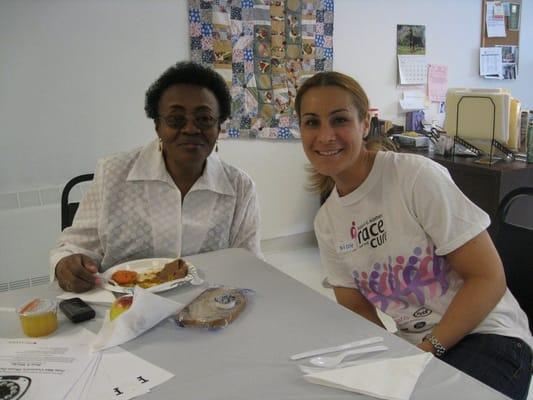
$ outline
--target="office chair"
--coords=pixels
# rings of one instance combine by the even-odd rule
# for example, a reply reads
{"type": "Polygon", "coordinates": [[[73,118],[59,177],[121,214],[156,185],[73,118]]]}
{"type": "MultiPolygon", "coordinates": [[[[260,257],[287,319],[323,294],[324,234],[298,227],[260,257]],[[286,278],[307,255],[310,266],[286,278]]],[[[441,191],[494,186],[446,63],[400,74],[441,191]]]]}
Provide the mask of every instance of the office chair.
{"type": "Polygon", "coordinates": [[[528,316],[530,329],[533,333],[533,291],[531,287],[533,280],[533,254],[531,251],[533,243],[533,226],[529,227],[506,222],[507,215],[514,201],[520,197],[527,196],[531,196],[529,204],[533,204],[533,187],[520,187],[508,193],[502,200],[498,208],[495,219],[494,242],[502,260],[506,276],[508,286],[522,308],[528,316]]]}
{"type": "Polygon", "coordinates": [[[62,192],[61,201],[61,228],[62,232],[65,228],[70,227],[73,221],[74,216],[78,208],[79,204],[78,202],[69,202],[68,200],[71,189],[76,185],[82,182],[87,181],[92,181],[95,175],[91,173],[77,176],[68,181],[64,188],[62,192]]]}

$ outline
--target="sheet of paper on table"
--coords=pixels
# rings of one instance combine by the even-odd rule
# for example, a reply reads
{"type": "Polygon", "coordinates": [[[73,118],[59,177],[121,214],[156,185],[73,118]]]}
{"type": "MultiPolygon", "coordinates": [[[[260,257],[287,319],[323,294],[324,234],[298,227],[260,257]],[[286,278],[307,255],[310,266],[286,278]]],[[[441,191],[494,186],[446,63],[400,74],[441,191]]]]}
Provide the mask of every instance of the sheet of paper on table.
{"type": "Polygon", "coordinates": [[[62,399],[66,396],[72,385],[93,361],[96,356],[90,353],[87,344],[69,343],[61,339],[44,341],[37,339],[22,338],[18,339],[0,339],[0,375],[7,377],[17,377],[17,381],[14,382],[13,389],[19,392],[25,392],[24,397],[31,398],[42,398],[43,393],[48,400],[62,399]]]}
{"type": "Polygon", "coordinates": [[[84,301],[90,304],[98,304],[109,305],[113,303],[116,297],[109,291],[100,287],[96,287],[91,290],[83,293],[79,293],[65,292],[57,296],[58,300],[68,299],[78,297],[84,301]]]}
{"type": "Polygon", "coordinates": [[[27,393],[28,398],[43,398],[42,395],[51,400],[59,399],[74,400],[97,399],[101,400],[118,398],[123,399],[130,399],[146,393],[156,386],[172,378],[172,374],[118,347],[97,353],[91,353],[88,344],[96,337],[93,333],[80,326],[73,326],[72,329],[44,338],[0,339],[0,376],[24,376],[28,378],[27,393]]]}

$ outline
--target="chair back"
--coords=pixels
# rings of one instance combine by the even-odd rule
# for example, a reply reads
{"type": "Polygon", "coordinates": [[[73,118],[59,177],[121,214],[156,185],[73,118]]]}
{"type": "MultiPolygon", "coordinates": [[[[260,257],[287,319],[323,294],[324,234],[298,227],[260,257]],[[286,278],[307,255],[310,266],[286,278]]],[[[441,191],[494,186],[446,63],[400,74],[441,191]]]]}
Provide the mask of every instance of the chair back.
{"type": "Polygon", "coordinates": [[[95,175],[91,173],[77,176],[68,181],[64,188],[62,192],[61,201],[61,229],[62,231],[66,228],[72,225],[73,220],[76,212],[78,208],[79,204],[78,202],[69,202],[69,194],[72,188],[76,185],[82,182],[87,181],[92,181],[95,175]]]}
{"type": "Polygon", "coordinates": [[[519,198],[525,196],[531,196],[529,203],[533,204],[533,187],[522,187],[514,190],[507,194],[502,200],[498,208],[495,220],[494,241],[503,263],[508,287],[528,316],[530,329],[533,331],[533,292],[532,288],[533,278],[533,227],[524,226],[507,222],[506,217],[514,202],[519,198]]]}

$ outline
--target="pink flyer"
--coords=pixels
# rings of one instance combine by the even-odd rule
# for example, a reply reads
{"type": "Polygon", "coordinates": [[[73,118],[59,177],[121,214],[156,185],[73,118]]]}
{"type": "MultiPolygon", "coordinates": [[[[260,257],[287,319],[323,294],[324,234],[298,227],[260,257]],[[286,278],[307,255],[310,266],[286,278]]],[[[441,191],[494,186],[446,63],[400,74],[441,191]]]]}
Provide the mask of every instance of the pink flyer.
{"type": "Polygon", "coordinates": [[[448,67],[443,65],[437,65],[430,64],[428,67],[428,96],[431,102],[441,102],[445,101],[446,97],[447,85],[448,81],[447,72],[448,67]]]}

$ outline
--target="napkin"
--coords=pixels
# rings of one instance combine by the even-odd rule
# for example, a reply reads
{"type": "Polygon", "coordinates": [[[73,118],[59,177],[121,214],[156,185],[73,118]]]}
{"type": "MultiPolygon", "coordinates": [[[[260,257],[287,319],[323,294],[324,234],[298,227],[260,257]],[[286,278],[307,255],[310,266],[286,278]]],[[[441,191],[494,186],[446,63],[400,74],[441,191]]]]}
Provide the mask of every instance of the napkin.
{"type": "Polygon", "coordinates": [[[321,372],[305,375],[304,379],[313,383],[372,396],[380,399],[397,400],[409,400],[419,377],[433,356],[430,352],[416,355],[398,358],[377,360],[366,363],[344,368],[328,370],[321,372]]]}
{"type": "Polygon", "coordinates": [[[112,321],[110,321],[109,315],[109,310],[106,314],[103,325],[97,336],[93,342],[91,348],[93,352],[98,351],[122,344],[137,337],[147,330],[154,326],[164,319],[179,312],[185,305],[173,301],[152,293],[137,286],[134,291],[132,306],[112,321]]]}
{"type": "Polygon", "coordinates": [[[115,297],[111,292],[107,290],[97,286],[92,289],[92,290],[82,293],[65,292],[62,294],[57,296],[57,299],[63,300],[64,299],[68,299],[78,297],[87,303],[108,305],[112,304],[115,299],[115,297]]]}

